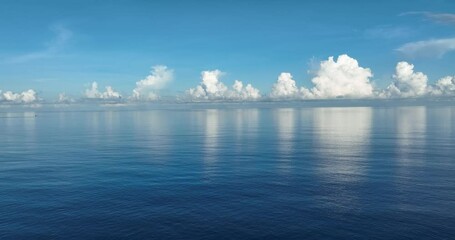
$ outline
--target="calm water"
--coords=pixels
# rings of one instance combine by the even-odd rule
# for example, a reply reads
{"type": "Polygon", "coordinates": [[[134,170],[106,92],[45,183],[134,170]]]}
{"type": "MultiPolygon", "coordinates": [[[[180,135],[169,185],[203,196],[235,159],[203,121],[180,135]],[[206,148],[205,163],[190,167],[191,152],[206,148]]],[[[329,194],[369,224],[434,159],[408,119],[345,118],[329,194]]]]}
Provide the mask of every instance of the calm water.
{"type": "Polygon", "coordinates": [[[43,111],[9,112],[4,108],[0,114],[0,239],[258,239],[271,238],[294,239],[452,239],[455,235],[455,107],[424,107],[286,108],[244,107],[240,109],[184,109],[137,110],[107,109],[100,111],[43,111]]]}

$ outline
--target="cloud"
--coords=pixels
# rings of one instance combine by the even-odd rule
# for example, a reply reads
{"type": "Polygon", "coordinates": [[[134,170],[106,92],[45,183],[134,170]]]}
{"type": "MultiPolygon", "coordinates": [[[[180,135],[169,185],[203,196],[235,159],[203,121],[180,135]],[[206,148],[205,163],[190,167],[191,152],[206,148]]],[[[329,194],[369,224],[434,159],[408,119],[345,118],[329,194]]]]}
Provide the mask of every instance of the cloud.
{"type": "Polygon", "coordinates": [[[64,48],[68,41],[72,38],[73,34],[70,30],[61,25],[55,25],[51,27],[51,31],[55,32],[55,37],[51,41],[46,44],[46,48],[42,50],[29,53],[21,55],[11,58],[8,62],[15,63],[22,63],[34,60],[49,58],[54,56],[64,48]]]}
{"type": "Polygon", "coordinates": [[[165,85],[173,79],[173,70],[169,69],[166,66],[160,65],[152,67],[151,74],[144,79],[136,82],[136,87],[133,91],[132,99],[139,100],[154,100],[158,98],[156,91],[161,89],[165,87],[165,85]]]}
{"type": "Polygon", "coordinates": [[[234,91],[231,92],[231,94],[230,98],[240,100],[251,100],[258,99],[261,97],[260,92],[259,90],[255,88],[250,84],[248,84],[244,87],[243,83],[239,80],[235,80],[233,87],[234,91]]]}
{"type": "Polygon", "coordinates": [[[423,15],[425,18],[430,20],[434,22],[442,24],[455,25],[455,14],[449,13],[438,13],[423,11],[419,12],[408,12],[400,14],[400,16],[413,15],[423,15]]]}
{"type": "Polygon", "coordinates": [[[57,102],[60,103],[66,103],[66,104],[75,102],[75,100],[68,96],[64,93],[59,93],[57,102]]]}
{"type": "MultiPolygon", "coordinates": [[[[423,57],[432,57],[441,58],[447,53],[451,51],[455,50],[455,38],[440,38],[438,39],[434,39],[412,42],[407,43],[396,49],[399,52],[405,56],[412,58],[423,57]]],[[[424,11],[420,12],[408,12],[400,14],[400,16],[413,15],[423,15],[425,18],[434,22],[442,24],[455,25],[455,14],[447,13],[439,13],[427,12],[424,11]]]]}
{"type": "Polygon", "coordinates": [[[423,13],[427,18],[434,21],[435,22],[445,24],[455,25],[455,14],[445,13],[438,13],[427,12],[423,13]]]}
{"type": "Polygon", "coordinates": [[[332,56],[326,60],[321,62],[319,68],[315,73],[316,76],[311,80],[314,85],[311,89],[301,87],[299,90],[295,81],[290,73],[281,73],[277,81],[273,86],[270,95],[271,98],[280,99],[322,99],[345,98],[398,98],[419,97],[431,95],[436,96],[455,96],[455,77],[448,76],[439,80],[433,85],[428,85],[428,77],[421,72],[414,72],[414,65],[406,62],[399,62],[396,66],[396,71],[393,77],[393,82],[384,90],[375,89],[370,80],[373,76],[371,69],[360,67],[357,60],[346,55],[340,55],[336,61],[332,56]]]}
{"type": "Polygon", "coordinates": [[[103,99],[107,100],[109,99],[111,100],[116,99],[120,99],[122,98],[121,94],[115,91],[111,86],[107,86],[105,92],[99,92],[97,82],[93,82],[91,85],[91,88],[85,90],[85,97],[89,99],[103,99]]]}
{"type": "Polygon", "coordinates": [[[196,98],[203,98],[207,99],[216,98],[224,98],[226,94],[228,89],[223,83],[218,80],[224,73],[218,70],[213,71],[204,71],[201,73],[202,77],[202,82],[194,89],[192,88],[188,91],[190,95],[196,98]]]}
{"type": "Polygon", "coordinates": [[[376,26],[376,27],[368,29],[364,31],[364,35],[366,38],[373,39],[384,39],[389,40],[393,39],[404,38],[409,36],[413,34],[413,32],[411,29],[403,27],[387,26],[376,26]]]}
{"type": "Polygon", "coordinates": [[[19,93],[15,93],[11,91],[8,91],[4,92],[0,91],[0,102],[5,101],[3,102],[20,103],[32,103],[38,100],[37,94],[34,90],[30,89],[29,90],[19,93]]]}
{"type": "Polygon", "coordinates": [[[320,67],[312,81],[315,86],[309,90],[302,87],[301,92],[304,98],[323,98],[327,99],[332,98],[358,98],[373,97],[373,87],[369,80],[373,75],[369,68],[360,67],[357,60],[345,54],[340,56],[335,61],[333,57],[329,57],[328,60],[321,62],[320,67]]]}
{"type": "Polygon", "coordinates": [[[203,71],[201,74],[202,82],[195,88],[191,88],[187,90],[187,94],[190,98],[194,99],[217,100],[223,99],[228,100],[255,100],[261,97],[259,90],[255,88],[250,84],[248,84],[244,87],[243,82],[236,80],[231,90],[223,83],[219,79],[224,73],[219,70],[214,70],[212,71],[203,71]]]}
{"type": "Polygon", "coordinates": [[[455,76],[447,76],[443,78],[442,78],[436,82],[433,86],[430,86],[428,91],[431,95],[440,96],[454,96],[455,94],[455,76]]]}
{"type": "MultiPolygon", "coordinates": [[[[433,84],[429,84],[428,78],[423,72],[414,72],[414,65],[405,61],[397,63],[391,84],[385,89],[375,89],[371,81],[373,75],[371,70],[360,66],[357,60],[344,54],[335,58],[331,56],[327,60],[321,61],[315,70],[310,73],[315,75],[311,80],[313,84],[312,88],[298,87],[291,73],[283,72],[279,75],[268,96],[273,99],[301,99],[305,100],[314,99],[357,98],[398,98],[421,97],[455,96],[455,76],[448,76],[440,79],[433,84]]],[[[110,86],[105,87],[104,91],[99,90],[97,82],[93,82],[85,91],[83,98],[75,100],[60,92],[57,103],[69,103],[93,99],[101,100],[106,103],[125,103],[129,101],[158,99],[157,91],[165,87],[173,78],[173,71],[164,66],[154,66],[149,76],[137,82],[132,96],[127,99],[123,100],[122,95],[110,86]]],[[[197,100],[254,101],[262,99],[261,92],[250,84],[246,84],[236,79],[230,88],[220,80],[224,73],[219,70],[201,72],[201,83],[194,88],[190,88],[183,99],[176,96],[176,100],[197,100]]],[[[31,89],[20,93],[10,91],[0,92],[0,102],[21,103],[30,103],[40,100],[34,90],[31,89]]]]}
{"type": "Polygon", "coordinates": [[[396,66],[396,72],[393,76],[394,82],[388,86],[386,90],[380,95],[383,97],[416,97],[425,95],[427,92],[427,85],[428,77],[421,72],[414,72],[414,65],[406,62],[399,62],[396,66]]]}
{"type": "Polygon", "coordinates": [[[291,73],[284,72],[279,75],[277,82],[273,85],[272,90],[270,94],[270,97],[275,98],[295,98],[299,96],[299,91],[296,85],[296,83],[291,74],[291,73]]]}
{"type": "Polygon", "coordinates": [[[413,42],[407,43],[395,50],[401,53],[408,57],[414,58],[421,57],[434,57],[441,58],[445,54],[451,51],[455,50],[455,38],[448,38],[444,39],[437,39],[422,41],[413,42]]]}

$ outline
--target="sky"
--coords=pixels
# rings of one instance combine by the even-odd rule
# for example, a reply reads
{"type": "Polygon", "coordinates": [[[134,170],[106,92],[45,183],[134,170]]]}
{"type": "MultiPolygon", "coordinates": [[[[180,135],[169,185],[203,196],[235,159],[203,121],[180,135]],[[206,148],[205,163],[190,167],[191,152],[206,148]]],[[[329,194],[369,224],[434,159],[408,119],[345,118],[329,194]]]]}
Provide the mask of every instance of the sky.
{"type": "MultiPolygon", "coordinates": [[[[10,91],[23,99],[30,95],[25,91],[31,89],[42,99],[48,99],[69,98],[93,97],[99,98],[144,96],[145,90],[151,88],[153,92],[147,91],[147,99],[155,99],[159,96],[188,94],[192,96],[213,97],[229,94],[238,98],[259,96],[257,94],[274,96],[288,96],[298,94],[310,98],[346,96],[369,96],[373,93],[378,96],[412,96],[420,93],[418,84],[424,77],[416,75],[422,71],[430,85],[447,76],[455,76],[455,2],[450,0],[334,1],[325,0],[311,1],[197,1],[147,1],[143,0],[115,1],[86,0],[71,1],[44,0],[40,1],[2,0],[0,11],[0,91],[10,91]],[[399,74],[397,64],[404,61],[413,65],[415,72],[399,74]],[[351,73],[339,73],[345,66],[354,67],[358,83],[350,84],[351,73]],[[335,88],[347,85],[352,89],[362,89],[357,91],[335,88]],[[331,78],[346,78],[346,82],[334,82],[331,78]],[[346,64],[336,65],[343,54],[346,64]],[[389,89],[381,93],[375,89],[389,89]],[[286,84],[297,85],[295,89],[286,84]],[[335,63],[329,61],[333,55],[335,63]]],[[[401,65],[401,70],[408,71],[410,65],[401,65]]],[[[14,95],[6,96],[2,99],[14,99],[14,95]]]]}

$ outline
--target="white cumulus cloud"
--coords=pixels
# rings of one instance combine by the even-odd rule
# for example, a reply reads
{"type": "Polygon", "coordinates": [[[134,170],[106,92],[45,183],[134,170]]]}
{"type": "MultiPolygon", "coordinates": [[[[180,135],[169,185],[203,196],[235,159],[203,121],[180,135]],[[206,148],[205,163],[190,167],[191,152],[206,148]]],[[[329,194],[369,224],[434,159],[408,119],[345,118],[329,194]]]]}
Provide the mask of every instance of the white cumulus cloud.
{"type": "Polygon", "coordinates": [[[189,95],[195,98],[213,99],[214,98],[224,98],[228,90],[227,88],[219,79],[224,73],[219,70],[214,70],[212,71],[203,71],[201,74],[202,82],[195,88],[190,88],[188,91],[189,95]]]}
{"type": "Polygon", "coordinates": [[[100,92],[98,89],[98,85],[97,82],[93,82],[91,85],[91,87],[85,91],[85,97],[91,99],[118,99],[122,98],[121,94],[120,93],[115,91],[111,86],[107,86],[105,91],[104,92],[100,92]]]}
{"type": "Polygon", "coordinates": [[[60,103],[72,103],[76,101],[72,98],[68,96],[64,93],[59,93],[57,102],[60,103]]]}
{"type": "Polygon", "coordinates": [[[373,87],[370,81],[370,79],[373,75],[369,68],[360,67],[357,60],[345,54],[339,56],[337,60],[332,57],[325,61],[321,62],[320,67],[315,76],[312,80],[314,87],[310,89],[301,88],[301,92],[305,98],[323,98],[325,99],[341,97],[346,98],[358,98],[373,97],[373,87]]]}
{"type": "Polygon", "coordinates": [[[173,70],[167,68],[167,66],[157,65],[152,68],[151,74],[144,79],[136,82],[136,87],[133,91],[132,98],[136,100],[154,100],[158,98],[156,91],[161,89],[165,87],[165,85],[173,79],[173,70]]]}
{"type": "Polygon", "coordinates": [[[0,101],[10,102],[15,103],[30,103],[34,102],[38,100],[37,94],[34,90],[30,89],[29,90],[19,93],[15,93],[11,91],[8,91],[4,92],[0,91],[0,101]]]}
{"type": "Polygon", "coordinates": [[[384,97],[416,97],[425,95],[427,92],[427,87],[428,77],[421,72],[414,72],[414,65],[403,61],[404,62],[399,62],[396,66],[396,72],[393,76],[394,80],[381,95],[384,97]]]}
{"type": "Polygon", "coordinates": [[[275,98],[293,98],[298,97],[299,93],[299,91],[296,85],[296,83],[291,74],[286,72],[284,72],[279,75],[277,82],[273,85],[272,90],[270,94],[270,97],[275,98]]]}
{"type": "Polygon", "coordinates": [[[203,71],[201,74],[202,81],[197,87],[187,90],[187,94],[193,99],[220,100],[220,99],[231,100],[255,100],[261,97],[259,90],[255,88],[250,84],[245,85],[240,80],[235,80],[234,84],[230,90],[224,83],[220,81],[220,77],[225,74],[219,70],[214,70],[212,71],[203,71]]]}
{"type": "Polygon", "coordinates": [[[237,80],[236,79],[233,85],[233,90],[231,93],[230,98],[234,99],[243,100],[250,100],[259,99],[261,96],[259,90],[255,88],[250,84],[247,84],[245,87],[244,85],[241,81],[237,80]]]}
{"type": "Polygon", "coordinates": [[[442,78],[435,83],[434,85],[429,87],[429,92],[431,95],[442,96],[451,96],[455,95],[455,76],[447,76],[443,78],[442,78]]]}

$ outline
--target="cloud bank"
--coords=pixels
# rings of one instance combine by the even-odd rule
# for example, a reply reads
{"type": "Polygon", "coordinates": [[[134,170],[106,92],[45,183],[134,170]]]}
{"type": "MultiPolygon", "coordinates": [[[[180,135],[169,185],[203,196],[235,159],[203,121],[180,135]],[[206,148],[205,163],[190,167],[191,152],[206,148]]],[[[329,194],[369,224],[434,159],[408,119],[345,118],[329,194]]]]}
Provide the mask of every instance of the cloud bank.
{"type": "Polygon", "coordinates": [[[298,88],[296,82],[290,73],[284,72],[280,74],[277,81],[273,86],[270,95],[271,99],[321,99],[344,98],[362,98],[373,97],[373,91],[374,89],[370,81],[370,79],[373,75],[369,68],[360,67],[357,60],[345,54],[339,56],[336,61],[334,57],[330,57],[326,60],[321,62],[318,70],[316,71],[315,76],[312,80],[313,86],[312,88],[308,89],[304,87],[298,88]]]}
{"type": "Polygon", "coordinates": [[[199,85],[186,91],[187,95],[194,100],[255,100],[261,97],[259,90],[255,88],[250,84],[248,84],[244,87],[243,83],[239,80],[235,80],[234,84],[230,90],[225,84],[220,81],[220,77],[225,74],[219,70],[214,70],[212,71],[202,71],[201,76],[202,81],[199,85]]]}
{"type": "Polygon", "coordinates": [[[453,76],[448,76],[439,80],[433,85],[428,85],[428,78],[423,72],[414,72],[414,65],[404,61],[396,64],[395,73],[392,77],[392,82],[385,90],[375,89],[371,81],[373,74],[370,69],[361,67],[356,59],[350,57],[344,54],[339,56],[336,61],[333,57],[329,57],[328,60],[322,61],[312,80],[314,86],[310,89],[303,87],[299,89],[291,74],[285,72],[280,74],[277,81],[272,87],[270,98],[275,99],[323,99],[346,98],[352,99],[373,98],[412,98],[430,96],[455,96],[455,80],[453,76]]]}
{"type": "Polygon", "coordinates": [[[155,100],[159,98],[156,91],[161,89],[165,87],[167,83],[173,80],[173,70],[167,68],[167,66],[161,65],[157,65],[152,68],[151,74],[144,79],[136,82],[136,87],[133,91],[131,98],[135,100],[155,100]]]}
{"type": "MultiPolygon", "coordinates": [[[[356,59],[345,54],[337,57],[330,57],[326,60],[320,62],[319,67],[314,71],[314,75],[311,79],[313,86],[307,88],[303,86],[299,87],[290,72],[281,72],[268,95],[262,95],[258,89],[249,84],[245,84],[237,79],[230,88],[220,80],[225,74],[219,70],[201,71],[201,83],[193,88],[188,89],[184,97],[175,97],[180,101],[253,101],[262,100],[300,100],[344,98],[348,99],[399,98],[411,98],[455,96],[455,76],[446,76],[430,84],[428,76],[423,73],[414,70],[414,65],[406,61],[398,62],[395,68],[395,72],[391,77],[391,83],[384,89],[377,89],[372,82],[373,72],[368,68],[362,67],[356,59]]],[[[105,100],[109,102],[148,101],[158,99],[158,91],[166,86],[173,78],[173,71],[164,66],[160,65],[152,68],[151,74],[142,80],[136,82],[136,87],[132,90],[132,95],[125,98],[110,86],[105,87],[104,91],[99,90],[97,82],[93,82],[80,100],[89,99],[105,100]]],[[[39,100],[35,91],[31,89],[20,93],[15,93],[11,91],[0,92],[0,103],[31,103],[39,100]]],[[[58,96],[57,103],[74,103],[78,101],[68,97],[63,93],[58,96]]]]}

